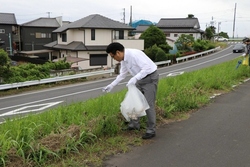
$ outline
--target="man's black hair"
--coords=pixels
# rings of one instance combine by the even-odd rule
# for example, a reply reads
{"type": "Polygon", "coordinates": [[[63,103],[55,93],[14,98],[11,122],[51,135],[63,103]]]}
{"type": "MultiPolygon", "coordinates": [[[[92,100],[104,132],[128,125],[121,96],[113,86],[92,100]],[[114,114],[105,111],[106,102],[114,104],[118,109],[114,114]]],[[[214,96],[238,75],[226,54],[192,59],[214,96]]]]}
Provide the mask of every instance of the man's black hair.
{"type": "Polygon", "coordinates": [[[107,48],[106,47],[106,52],[109,53],[111,53],[115,55],[117,51],[119,51],[123,52],[124,50],[124,46],[121,44],[117,42],[112,42],[114,43],[109,44],[107,48]]]}
{"type": "Polygon", "coordinates": [[[250,42],[250,39],[246,37],[243,39],[243,43],[246,42],[250,42]]]}

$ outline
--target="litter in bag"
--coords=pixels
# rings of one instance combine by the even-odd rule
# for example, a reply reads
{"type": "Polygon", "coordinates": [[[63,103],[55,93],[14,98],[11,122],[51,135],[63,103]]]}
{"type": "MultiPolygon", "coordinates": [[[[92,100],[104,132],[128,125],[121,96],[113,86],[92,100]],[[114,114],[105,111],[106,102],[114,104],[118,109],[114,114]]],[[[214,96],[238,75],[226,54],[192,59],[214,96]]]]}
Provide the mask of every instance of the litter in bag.
{"type": "Polygon", "coordinates": [[[250,55],[246,55],[243,60],[242,66],[243,65],[247,65],[248,67],[249,63],[249,57],[248,56],[250,55]]]}
{"type": "Polygon", "coordinates": [[[122,114],[125,118],[127,121],[139,119],[137,118],[140,117],[147,115],[146,114],[145,110],[149,109],[149,106],[145,97],[141,92],[135,85],[131,84],[132,85],[128,85],[128,91],[126,94],[124,99],[121,104],[120,109],[122,114]]]}

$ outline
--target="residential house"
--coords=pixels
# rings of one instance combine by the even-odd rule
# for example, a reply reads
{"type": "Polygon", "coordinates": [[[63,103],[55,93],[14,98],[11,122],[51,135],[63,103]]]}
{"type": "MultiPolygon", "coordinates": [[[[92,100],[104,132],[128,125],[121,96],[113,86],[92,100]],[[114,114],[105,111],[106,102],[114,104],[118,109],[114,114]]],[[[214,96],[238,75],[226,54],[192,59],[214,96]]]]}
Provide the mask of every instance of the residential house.
{"type": "Polygon", "coordinates": [[[16,21],[15,14],[11,13],[0,13],[0,49],[4,49],[8,54],[12,56],[18,50],[19,42],[19,28],[16,21]]]}
{"type": "Polygon", "coordinates": [[[119,42],[127,48],[136,48],[142,50],[144,49],[144,40],[136,40],[129,36],[129,32],[134,29],[134,28],[125,24],[108,18],[98,14],[93,14],[63,26],[52,32],[57,34],[57,41],[52,42],[45,45],[45,47],[58,51],[58,53],[54,52],[58,59],[68,58],[72,57],[74,58],[78,58],[78,61],[75,59],[73,66],[78,66],[82,69],[99,68],[106,68],[113,67],[117,62],[109,56],[106,52],[106,47],[112,42],[119,42]]]}
{"type": "Polygon", "coordinates": [[[21,43],[21,52],[18,53],[22,54],[31,55],[39,57],[41,59],[48,60],[49,58],[49,54],[47,53],[52,52],[49,50],[43,50],[45,49],[44,45],[48,43],[50,43],[57,40],[57,34],[53,34],[52,32],[57,29],[63,25],[62,18],[63,17],[49,18],[43,18],[43,17],[28,22],[20,25],[21,43]]]}
{"type": "Polygon", "coordinates": [[[195,40],[200,39],[202,39],[202,35],[204,34],[204,31],[200,29],[200,25],[198,19],[193,17],[191,18],[163,18],[155,25],[159,28],[165,33],[167,41],[170,46],[173,46],[175,41],[183,34],[189,35],[193,36],[195,40]]]}
{"type": "MultiPolygon", "coordinates": [[[[184,34],[193,36],[195,40],[198,39],[202,39],[202,35],[204,34],[204,31],[200,29],[200,25],[198,19],[196,18],[163,18],[156,24],[156,28],[157,27],[163,31],[166,36],[166,40],[169,45],[173,47],[175,45],[174,44],[181,34],[184,34]]],[[[137,29],[133,31],[135,35],[135,38],[138,39],[143,32],[150,26],[148,25],[139,25],[135,28],[137,29]]]]}
{"type": "Polygon", "coordinates": [[[150,25],[139,25],[135,28],[137,29],[133,31],[133,32],[135,39],[139,39],[142,33],[148,28],[149,28],[150,25]]]}

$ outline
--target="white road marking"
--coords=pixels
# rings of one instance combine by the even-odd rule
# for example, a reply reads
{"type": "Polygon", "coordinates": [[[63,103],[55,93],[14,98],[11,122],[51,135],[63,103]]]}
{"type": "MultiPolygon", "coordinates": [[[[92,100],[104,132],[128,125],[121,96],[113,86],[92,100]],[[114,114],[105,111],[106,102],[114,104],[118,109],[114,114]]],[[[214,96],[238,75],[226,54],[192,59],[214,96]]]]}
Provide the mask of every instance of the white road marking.
{"type": "MultiPolygon", "coordinates": [[[[96,90],[102,90],[103,87],[98,87],[100,88],[96,88],[83,91],[72,93],[64,95],[54,97],[46,99],[30,102],[22,104],[11,106],[3,108],[0,108],[0,112],[2,110],[11,109],[9,108],[14,108],[18,107],[32,104],[46,101],[53,100],[70,96],[84,93],[89,92],[96,90]]],[[[188,69],[193,67],[198,66],[202,64],[205,64],[206,62],[210,62],[227,56],[231,54],[232,53],[230,53],[223,56],[219,57],[206,61],[191,66],[178,69],[174,70],[159,74],[160,76],[175,72],[182,70],[188,69]]],[[[7,97],[8,98],[20,96],[23,96],[23,93],[22,95],[18,95],[7,97]]],[[[119,83],[118,85],[122,85],[127,83],[125,82],[121,82],[123,83],[119,83]]],[[[180,65],[186,63],[188,62],[184,62],[176,65],[180,65]]],[[[31,94],[35,94],[38,92],[32,92],[34,93],[29,93],[31,94]]],[[[64,89],[63,87],[61,88],[54,88],[57,89],[64,89]]],[[[1,99],[6,99],[6,97],[2,97],[4,98],[0,98],[1,99]]],[[[219,53],[223,51],[220,51],[216,53],[219,53]]],[[[111,78],[107,79],[105,80],[111,80],[109,79],[111,78]]],[[[230,45],[229,49],[231,47],[230,45]]],[[[96,82],[98,82],[97,80],[96,82]]],[[[69,87],[71,87],[70,85],[69,87]]]]}
{"type": "MultiPolygon", "coordinates": [[[[165,72],[160,74],[160,75],[164,75],[175,72],[181,70],[183,70],[198,66],[204,64],[208,63],[206,62],[211,62],[215,60],[220,59],[227,56],[231,54],[232,53],[229,53],[225,55],[220,57],[215,58],[210,60],[195,64],[196,65],[190,65],[192,66],[185,67],[170,71],[171,72],[165,72]]],[[[184,62],[182,63],[186,63],[188,62],[184,62]]]]}
{"type": "Polygon", "coordinates": [[[182,71],[180,72],[169,73],[167,76],[167,77],[180,75],[184,73],[184,71],[182,71]]]}
{"type": "Polygon", "coordinates": [[[5,116],[13,115],[18,114],[28,113],[31,112],[41,111],[45,109],[58,104],[63,102],[64,101],[61,101],[57,102],[48,103],[33,105],[21,107],[21,108],[11,111],[5,113],[0,115],[0,117],[5,116]],[[33,108],[35,109],[32,109],[33,108]]]}

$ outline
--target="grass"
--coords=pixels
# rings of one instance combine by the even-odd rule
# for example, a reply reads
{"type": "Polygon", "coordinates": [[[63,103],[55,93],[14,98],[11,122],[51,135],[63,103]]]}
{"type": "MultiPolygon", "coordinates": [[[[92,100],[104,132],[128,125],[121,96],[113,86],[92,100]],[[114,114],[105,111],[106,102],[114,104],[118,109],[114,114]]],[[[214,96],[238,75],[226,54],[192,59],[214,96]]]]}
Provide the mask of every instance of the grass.
{"type": "MultiPolygon", "coordinates": [[[[128,152],[134,146],[140,146],[149,142],[141,139],[141,136],[144,130],[132,132],[125,132],[121,129],[126,126],[126,122],[120,112],[119,105],[125,97],[126,89],[119,92],[111,93],[83,102],[79,102],[51,109],[43,113],[30,115],[20,120],[17,116],[14,120],[6,120],[6,122],[0,125],[0,166],[32,167],[33,166],[50,167],[75,166],[73,167],[92,166],[102,166],[106,158],[115,154],[128,152]],[[117,101],[114,105],[113,101],[117,101]]],[[[157,115],[157,127],[172,121],[183,119],[188,119],[189,112],[193,112],[201,107],[211,102],[210,97],[215,93],[225,93],[233,90],[233,85],[237,85],[250,76],[250,70],[248,66],[241,66],[237,69],[235,68],[239,59],[237,59],[207,68],[177,76],[165,78],[159,81],[156,105],[157,115]]],[[[146,119],[144,116],[140,123],[143,129],[146,125],[146,119]]]]}

